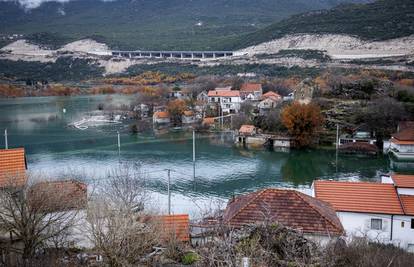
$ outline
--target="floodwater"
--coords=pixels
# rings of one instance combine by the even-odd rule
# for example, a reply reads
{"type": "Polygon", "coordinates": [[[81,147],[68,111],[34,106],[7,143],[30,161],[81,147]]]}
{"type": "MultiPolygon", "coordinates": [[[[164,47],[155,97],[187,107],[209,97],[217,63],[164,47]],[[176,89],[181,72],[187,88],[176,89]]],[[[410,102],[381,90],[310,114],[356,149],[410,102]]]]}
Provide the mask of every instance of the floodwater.
{"type": "MultiPolygon", "coordinates": [[[[100,102],[106,106],[128,104],[135,100],[133,96],[107,96],[42,97],[7,99],[0,99],[0,129],[2,133],[7,127],[9,147],[26,147],[28,168],[31,172],[49,177],[70,178],[73,173],[81,173],[92,180],[104,179],[108,172],[122,163],[128,162],[141,166],[141,171],[145,174],[150,191],[155,195],[154,205],[165,211],[167,183],[167,169],[171,169],[172,208],[174,212],[194,212],[202,206],[217,200],[225,200],[234,195],[267,187],[284,187],[309,188],[314,179],[378,180],[379,174],[390,171],[393,165],[388,156],[368,157],[361,157],[346,155],[336,156],[335,150],[306,150],[286,152],[279,152],[260,150],[249,150],[233,146],[228,134],[196,135],[196,151],[195,178],[193,174],[192,149],[192,132],[174,132],[162,134],[149,133],[134,135],[129,133],[127,123],[121,124],[91,127],[83,131],[67,125],[81,119],[86,112],[96,110],[100,102]],[[121,132],[121,155],[118,154],[117,131],[121,132]]],[[[4,148],[4,139],[0,138],[0,146],[4,148]]]]}

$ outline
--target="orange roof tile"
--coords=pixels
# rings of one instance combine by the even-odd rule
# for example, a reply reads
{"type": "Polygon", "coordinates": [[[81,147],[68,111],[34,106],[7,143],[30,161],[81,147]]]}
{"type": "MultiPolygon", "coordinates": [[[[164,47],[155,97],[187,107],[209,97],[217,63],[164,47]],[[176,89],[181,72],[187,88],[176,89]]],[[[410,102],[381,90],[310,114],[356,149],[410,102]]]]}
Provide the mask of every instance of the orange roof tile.
{"type": "Polygon", "coordinates": [[[323,200],[331,204],[336,211],[359,212],[386,214],[404,214],[394,185],[388,184],[361,182],[350,182],[328,181],[323,181],[319,180],[314,182],[315,196],[319,199],[323,200]]]}
{"type": "Polygon", "coordinates": [[[49,181],[41,182],[37,183],[30,187],[30,197],[32,201],[37,204],[41,208],[53,212],[86,208],[87,202],[87,185],[81,182],[73,180],[67,180],[65,181],[49,181]]]}
{"type": "Polygon", "coordinates": [[[240,91],[233,90],[229,91],[223,90],[212,90],[208,92],[208,96],[211,97],[239,97],[240,95],[240,91]]]}
{"type": "Polygon", "coordinates": [[[183,242],[185,242],[189,241],[189,215],[187,214],[181,214],[177,215],[168,215],[160,216],[163,229],[165,234],[168,235],[175,234],[175,237],[179,240],[183,242]]]}
{"type": "Polygon", "coordinates": [[[407,188],[414,188],[414,175],[406,175],[398,174],[395,174],[391,175],[392,180],[393,180],[396,187],[407,188]]]}
{"type": "Polygon", "coordinates": [[[262,85],[259,83],[246,83],[242,85],[240,89],[241,92],[250,92],[261,91],[262,89],[262,85]]]}
{"type": "Polygon", "coordinates": [[[207,118],[204,118],[202,124],[209,125],[214,124],[215,122],[215,118],[211,117],[207,118]]]}
{"type": "Polygon", "coordinates": [[[414,128],[412,127],[408,127],[410,128],[405,128],[401,130],[397,133],[392,134],[392,138],[397,140],[400,141],[414,141],[414,128]]]}
{"type": "Polygon", "coordinates": [[[341,223],[332,207],[327,203],[294,190],[270,189],[266,189],[238,197],[229,203],[223,215],[224,222],[236,228],[251,224],[262,222],[269,219],[295,229],[303,231],[304,233],[323,234],[332,234],[341,235],[344,231],[341,223]]]}
{"type": "Polygon", "coordinates": [[[13,149],[0,149],[0,187],[15,186],[21,186],[25,184],[27,179],[25,174],[26,172],[26,165],[25,152],[24,148],[17,148],[13,149]]]}
{"type": "Polygon", "coordinates": [[[414,143],[414,141],[403,141],[393,138],[391,140],[392,144],[393,143],[401,145],[413,145],[414,143]]]}
{"type": "Polygon", "coordinates": [[[239,130],[239,133],[242,134],[247,134],[249,135],[254,134],[254,133],[256,129],[257,128],[253,125],[242,125],[239,130]]]}
{"type": "Polygon", "coordinates": [[[414,216],[414,196],[410,195],[400,195],[400,199],[404,209],[406,215],[413,216],[414,216]]]}
{"type": "Polygon", "coordinates": [[[271,91],[268,92],[264,94],[263,94],[262,98],[264,99],[269,98],[271,98],[275,100],[277,99],[281,99],[281,97],[278,93],[271,91]]]}
{"type": "Polygon", "coordinates": [[[168,112],[164,111],[157,111],[159,112],[155,112],[154,115],[156,118],[169,118],[169,116],[170,116],[168,112]]]}

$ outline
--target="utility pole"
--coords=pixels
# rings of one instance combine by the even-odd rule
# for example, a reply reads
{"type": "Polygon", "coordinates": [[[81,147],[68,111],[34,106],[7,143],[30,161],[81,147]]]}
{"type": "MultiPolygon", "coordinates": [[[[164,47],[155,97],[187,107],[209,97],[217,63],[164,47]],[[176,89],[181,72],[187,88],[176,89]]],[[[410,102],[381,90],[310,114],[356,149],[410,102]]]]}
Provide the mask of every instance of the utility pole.
{"type": "Polygon", "coordinates": [[[121,147],[120,140],[120,134],[118,130],[117,132],[118,146],[118,156],[120,162],[121,147]]]}
{"type": "Polygon", "coordinates": [[[336,150],[338,150],[339,146],[339,124],[337,124],[336,137],[336,150]]]}
{"type": "Polygon", "coordinates": [[[5,139],[5,149],[8,149],[8,137],[7,128],[6,128],[4,133],[5,139]]]}
{"type": "Polygon", "coordinates": [[[196,160],[195,141],[195,131],[193,128],[193,178],[195,182],[195,171],[196,173],[195,166],[196,160]]]}
{"type": "Polygon", "coordinates": [[[170,182],[170,169],[167,169],[168,179],[167,189],[168,195],[168,215],[171,215],[171,199],[170,184],[171,180],[170,182]]]}

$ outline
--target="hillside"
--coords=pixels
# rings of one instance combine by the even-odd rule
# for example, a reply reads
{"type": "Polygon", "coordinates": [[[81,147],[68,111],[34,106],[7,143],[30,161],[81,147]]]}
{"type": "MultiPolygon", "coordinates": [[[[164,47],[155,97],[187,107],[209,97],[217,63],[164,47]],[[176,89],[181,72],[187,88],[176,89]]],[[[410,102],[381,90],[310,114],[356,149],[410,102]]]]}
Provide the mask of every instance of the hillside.
{"type": "Polygon", "coordinates": [[[237,38],[228,43],[226,47],[233,48],[241,48],[262,43],[283,37],[289,34],[300,34],[304,33],[317,34],[340,34],[356,36],[366,40],[384,40],[407,36],[414,34],[414,1],[410,0],[380,0],[376,2],[367,4],[355,4],[341,5],[333,9],[324,11],[313,12],[297,15],[273,24],[261,30],[237,38]]]}
{"type": "Polygon", "coordinates": [[[25,10],[15,2],[0,1],[0,34],[26,34],[25,38],[37,43],[51,45],[56,47],[69,42],[87,37],[91,37],[116,49],[221,49],[227,44],[229,39],[233,39],[242,34],[250,33],[295,14],[316,10],[331,8],[344,2],[361,3],[369,0],[259,0],[255,1],[245,0],[151,0],[121,0],[111,1],[89,0],[74,0],[66,3],[47,2],[34,9],[25,10]]]}

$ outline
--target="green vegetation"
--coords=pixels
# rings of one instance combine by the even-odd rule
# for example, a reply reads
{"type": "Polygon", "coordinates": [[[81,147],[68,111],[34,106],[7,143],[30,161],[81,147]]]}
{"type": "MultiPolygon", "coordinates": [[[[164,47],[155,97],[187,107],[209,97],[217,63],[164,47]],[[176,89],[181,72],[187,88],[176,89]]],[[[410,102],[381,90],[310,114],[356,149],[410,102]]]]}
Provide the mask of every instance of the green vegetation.
{"type": "Polygon", "coordinates": [[[281,50],[276,54],[261,54],[256,57],[261,59],[270,58],[291,57],[298,57],[306,60],[310,60],[314,59],[322,62],[326,62],[330,60],[331,58],[322,51],[318,50],[309,49],[303,50],[305,49],[289,49],[285,50],[281,50]]]}
{"type": "Polygon", "coordinates": [[[70,57],[62,57],[53,62],[47,63],[18,61],[4,60],[0,60],[0,77],[11,78],[15,78],[19,80],[37,80],[60,81],[76,81],[102,76],[103,72],[103,68],[100,67],[95,63],[92,60],[78,59],[70,57]]]}
{"type": "Polygon", "coordinates": [[[42,33],[35,33],[25,36],[25,39],[30,43],[38,45],[45,48],[52,49],[57,49],[70,42],[73,41],[72,39],[61,35],[62,34],[56,33],[40,32],[42,33]]]}
{"type": "Polygon", "coordinates": [[[193,252],[189,252],[185,254],[182,259],[182,263],[185,265],[191,265],[198,261],[199,259],[199,258],[198,254],[197,254],[193,252]]]}
{"type": "Polygon", "coordinates": [[[139,65],[131,66],[127,71],[127,76],[140,74],[149,71],[157,71],[171,75],[175,75],[179,73],[191,73],[197,76],[204,75],[235,75],[238,73],[243,73],[252,72],[259,75],[285,77],[291,76],[308,77],[315,77],[322,71],[317,68],[310,68],[292,67],[290,68],[278,66],[263,64],[230,65],[222,65],[207,67],[199,67],[194,65],[186,64],[160,63],[162,64],[144,65],[139,65]]]}
{"type": "Polygon", "coordinates": [[[302,33],[327,33],[355,35],[365,39],[382,40],[400,37],[410,35],[414,33],[414,1],[410,0],[381,0],[368,4],[356,4],[342,5],[327,11],[314,12],[293,16],[287,19],[267,27],[254,33],[243,36],[229,43],[227,47],[240,48],[260,43],[282,37],[287,34],[302,33]]]}
{"type": "MultiPolygon", "coordinates": [[[[230,1],[216,0],[194,0],[190,1],[174,0],[133,1],[129,0],[106,1],[94,0],[84,0],[80,1],[71,1],[64,4],[53,2],[44,3],[40,7],[27,12],[11,1],[0,1],[0,33],[21,33],[27,35],[46,32],[54,34],[57,32],[64,35],[60,37],[75,40],[91,36],[97,37],[115,49],[192,49],[220,49],[241,34],[250,33],[295,14],[316,10],[330,8],[345,2],[367,2],[367,0],[261,0],[254,1],[246,0],[234,0],[230,1]]],[[[51,45],[57,45],[61,42],[52,41],[51,45]]]]}

